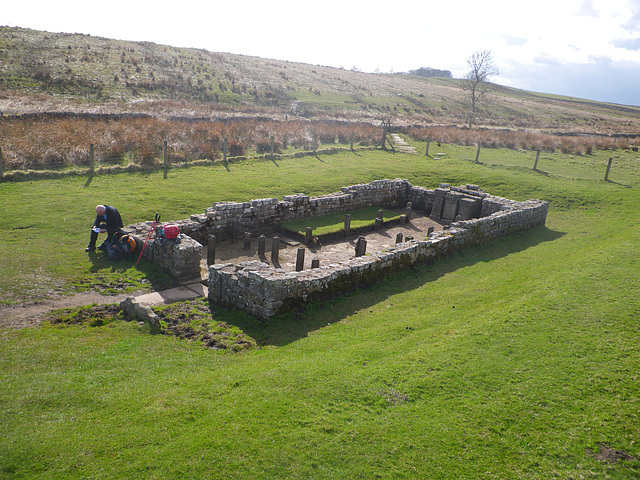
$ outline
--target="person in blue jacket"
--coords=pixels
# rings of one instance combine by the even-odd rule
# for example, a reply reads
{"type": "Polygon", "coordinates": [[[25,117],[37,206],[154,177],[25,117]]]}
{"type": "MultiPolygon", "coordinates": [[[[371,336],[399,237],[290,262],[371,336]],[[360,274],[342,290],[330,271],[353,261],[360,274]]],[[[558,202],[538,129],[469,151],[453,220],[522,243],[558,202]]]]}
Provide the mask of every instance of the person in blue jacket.
{"type": "MultiPolygon", "coordinates": [[[[96,242],[100,233],[107,233],[107,238],[105,242],[109,243],[113,243],[113,237],[123,226],[121,215],[115,207],[107,205],[96,205],[96,218],[91,229],[90,237],[90,241],[85,250],[87,252],[96,251],[96,242]]],[[[105,250],[107,249],[104,243],[99,248],[105,250]]]]}

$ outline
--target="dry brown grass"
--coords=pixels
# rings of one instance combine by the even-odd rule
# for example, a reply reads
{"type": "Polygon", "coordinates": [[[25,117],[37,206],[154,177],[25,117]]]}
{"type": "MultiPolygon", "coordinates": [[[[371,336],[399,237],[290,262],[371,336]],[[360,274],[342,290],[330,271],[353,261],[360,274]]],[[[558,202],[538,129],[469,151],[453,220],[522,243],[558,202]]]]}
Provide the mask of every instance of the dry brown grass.
{"type": "Polygon", "coordinates": [[[89,145],[94,144],[96,165],[119,165],[130,162],[147,166],[159,162],[162,157],[163,142],[167,140],[168,152],[172,161],[186,162],[201,159],[214,160],[222,157],[223,139],[228,138],[228,156],[244,155],[246,151],[251,150],[261,153],[269,153],[272,136],[277,153],[287,149],[310,150],[316,137],[320,144],[349,144],[353,134],[354,144],[369,145],[378,140],[380,129],[369,124],[351,123],[295,121],[286,122],[262,119],[248,119],[224,121],[174,119],[170,120],[150,117],[91,117],[59,118],[54,115],[24,117],[5,117],[0,120],[0,135],[5,168],[11,169],[46,169],[89,165],[89,145]]]}
{"type": "Polygon", "coordinates": [[[434,127],[410,127],[407,132],[418,141],[430,141],[468,146],[480,144],[488,148],[504,148],[516,150],[538,150],[550,152],[559,151],[566,154],[588,155],[597,150],[629,149],[637,151],[640,141],[640,136],[613,136],[579,134],[571,135],[562,135],[521,130],[499,129],[488,129],[478,128],[474,129],[440,126],[434,127]]]}

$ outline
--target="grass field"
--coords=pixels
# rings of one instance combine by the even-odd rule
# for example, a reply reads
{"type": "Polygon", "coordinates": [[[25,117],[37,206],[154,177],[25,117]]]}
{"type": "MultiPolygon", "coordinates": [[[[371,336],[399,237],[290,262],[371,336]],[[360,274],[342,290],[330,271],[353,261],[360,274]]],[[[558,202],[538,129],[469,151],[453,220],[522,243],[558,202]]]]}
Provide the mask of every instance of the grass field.
{"type": "Polygon", "coordinates": [[[0,478],[58,479],[293,478],[303,479],[402,478],[640,478],[640,425],[639,339],[640,281],[639,181],[631,158],[626,158],[604,183],[604,157],[581,157],[594,178],[574,174],[575,159],[560,155],[541,158],[540,171],[516,163],[509,152],[484,150],[479,164],[473,163],[476,150],[443,145],[444,159],[372,151],[269,162],[171,171],[166,181],[161,174],[98,176],[88,185],[80,178],[0,184],[0,296],[6,303],[73,283],[90,288],[99,276],[127,279],[132,285],[162,277],[144,268],[91,265],[83,252],[95,203],[118,205],[127,223],[151,219],[158,210],[167,221],[199,212],[214,201],[240,201],[295,193],[326,194],[350,184],[400,177],[423,187],[474,182],[493,194],[515,199],[540,198],[552,202],[547,224],[388,278],[379,284],[278,317],[266,326],[239,312],[213,308],[213,318],[243,330],[261,346],[240,355],[206,350],[199,344],[153,334],[135,323],[115,322],[102,326],[44,327],[0,332],[0,478]],[[626,452],[626,459],[597,460],[609,448],[626,452]]]}
{"type": "MultiPolygon", "coordinates": [[[[312,227],[314,235],[324,235],[337,233],[344,230],[345,220],[345,214],[351,215],[351,220],[350,224],[353,229],[362,227],[373,226],[379,210],[379,207],[370,207],[362,209],[327,215],[319,217],[305,218],[282,224],[283,228],[299,234],[304,235],[307,227],[312,227]]],[[[402,215],[383,208],[383,220],[387,222],[398,219],[402,215]]]]}

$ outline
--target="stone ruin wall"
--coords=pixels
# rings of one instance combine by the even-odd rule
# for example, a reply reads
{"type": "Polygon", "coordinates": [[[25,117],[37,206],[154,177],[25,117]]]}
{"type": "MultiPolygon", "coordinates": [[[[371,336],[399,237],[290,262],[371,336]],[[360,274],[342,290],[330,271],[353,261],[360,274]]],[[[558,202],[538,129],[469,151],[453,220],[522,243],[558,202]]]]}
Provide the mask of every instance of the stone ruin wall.
{"type": "MultiPolygon", "coordinates": [[[[216,202],[202,214],[191,215],[189,219],[171,223],[178,225],[181,232],[180,242],[174,244],[157,240],[149,241],[143,255],[145,259],[163,267],[180,280],[185,280],[200,277],[200,263],[203,251],[202,245],[207,243],[210,236],[215,235],[218,242],[241,236],[247,231],[254,235],[277,233],[280,223],[306,217],[321,216],[333,213],[373,206],[392,208],[404,207],[407,201],[408,190],[412,188],[407,180],[397,179],[395,180],[380,180],[365,184],[343,187],[340,192],[315,197],[299,194],[285,196],[281,202],[276,198],[255,199],[248,202],[216,202]]],[[[146,222],[129,226],[124,229],[127,233],[133,234],[142,246],[153,222],[146,222]]]]}
{"type": "Polygon", "coordinates": [[[447,230],[431,233],[427,239],[402,243],[384,252],[376,252],[344,262],[299,272],[287,272],[275,270],[265,263],[253,261],[236,264],[220,264],[211,266],[209,272],[209,299],[213,302],[232,306],[242,310],[264,321],[306,302],[325,300],[333,296],[374,282],[394,272],[402,270],[419,263],[430,262],[455,251],[486,243],[496,238],[544,224],[549,203],[535,200],[514,203],[508,200],[488,197],[493,209],[499,205],[502,209],[486,217],[452,222],[447,230]]]}
{"type": "MultiPolygon", "coordinates": [[[[319,216],[367,207],[403,208],[411,201],[413,209],[422,211],[433,219],[448,226],[445,231],[431,233],[428,238],[401,243],[384,252],[376,252],[347,261],[298,272],[287,272],[257,261],[244,262],[239,264],[217,264],[209,267],[209,298],[212,302],[238,308],[264,321],[306,302],[324,300],[338,294],[373,282],[418,263],[429,262],[460,249],[483,244],[514,232],[545,224],[549,203],[538,200],[519,202],[489,195],[474,185],[454,187],[444,184],[435,189],[412,186],[406,179],[374,181],[368,184],[343,187],[340,192],[316,197],[299,194],[285,196],[282,201],[274,198],[252,200],[248,202],[216,202],[202,214],[193,215],[187,220],[175,222],[181,229],[181,241],[173,244],[156,240],[150,241],[144,253],[146,259],[163,267],[180,279],[199,278],[203,247],[210,235],[215,235],[219,242],[248,231],[255,235],[276,233],[280,223],[306,217],[319,216]]],[[[143,243],[151,222],[128,227],[143,243]]]]}

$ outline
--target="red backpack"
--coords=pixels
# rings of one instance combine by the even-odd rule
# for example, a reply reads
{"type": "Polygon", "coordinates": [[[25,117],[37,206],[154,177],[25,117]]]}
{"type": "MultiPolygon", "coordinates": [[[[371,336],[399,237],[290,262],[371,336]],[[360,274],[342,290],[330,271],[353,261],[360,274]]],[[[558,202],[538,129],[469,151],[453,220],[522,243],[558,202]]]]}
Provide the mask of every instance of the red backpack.
{"type": "Polygon", "coordinates": [[[178,238],[180,231],[178,226],[171,224],[162,225],[158,231],[158,237],[168,239],[170,240],[178,238]]]}

